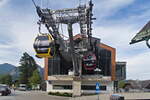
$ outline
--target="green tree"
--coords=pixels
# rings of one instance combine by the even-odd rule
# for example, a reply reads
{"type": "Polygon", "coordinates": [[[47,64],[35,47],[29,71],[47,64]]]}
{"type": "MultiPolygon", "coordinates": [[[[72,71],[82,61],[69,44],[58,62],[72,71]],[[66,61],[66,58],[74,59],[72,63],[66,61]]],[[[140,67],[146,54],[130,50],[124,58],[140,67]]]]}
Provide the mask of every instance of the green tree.
{"type": "Polygon", "coordinates": [[[0,76],[0,84],[6,84],[10,86],[12,85],[12,76],[8,74],[6,75],[4,75],[0,76]]]}
{"type": "Polygon", "coordinates": [[[119,83],[119,88],[123,88],[125,86],[125,82],[123,81],[119,81],[118,85],[119,83]]]}
{"type": "Polygon", "coordinates": [[[39,84],[41,83],[41,79],[38,69],[36,69],[33,73],[32,77],[30,78],[29,79],[30,84],[35,87],[39,84]]]}
{"type": "Polygon", "coordinates": [[[29,79],[32,75],[33,72],[35,72],[33,71],[37,69],[37,65],[34,59],[33,60],[33,56],[32,58],[28,53],[24,52],[26,53],[23,53],[23,55],[20,60],[19,73],[20,73],[19,77],[20,75],[19,79],[19,83],[23,84],[27,84],[28,86],[29,82],[29,79]]]}

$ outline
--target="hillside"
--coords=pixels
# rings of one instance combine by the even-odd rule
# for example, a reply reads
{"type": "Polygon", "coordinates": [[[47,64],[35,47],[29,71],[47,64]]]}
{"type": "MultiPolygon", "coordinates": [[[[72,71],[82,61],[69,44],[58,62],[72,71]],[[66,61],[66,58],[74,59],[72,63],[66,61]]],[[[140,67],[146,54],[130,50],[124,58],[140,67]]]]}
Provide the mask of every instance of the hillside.
{"type": "Polygon", "coordinates": [[[10,74],[11,72],[12,71],[16,69],[16,66],[6,63],[2,64],[0,64],[0,75],[5,74],[10,74]]]}
{"type": "MultiPolygon", "coordinates": [[[[12,78],[15,79],[19,76],[19,71],[18,67],[15,66],[11,64],[5,63],[4,64],[0,64],[0,75],[4,75],[9,74],[14,77],[12,78]]],[[[43,77],[44,73],[44,69],[39,65],[37,65],[37,67],[40,73],[40,75],[42,78],[43,80],[44,75],[43,77]]]]}

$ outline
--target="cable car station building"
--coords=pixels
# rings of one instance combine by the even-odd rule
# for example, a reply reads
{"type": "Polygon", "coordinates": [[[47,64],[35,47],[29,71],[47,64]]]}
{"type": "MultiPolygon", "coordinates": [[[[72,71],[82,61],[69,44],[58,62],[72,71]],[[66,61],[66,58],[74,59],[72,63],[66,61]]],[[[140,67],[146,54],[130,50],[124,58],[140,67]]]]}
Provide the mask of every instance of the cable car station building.
{"type": "MultiPolygon", "coordinates": [[[[81,74],[80,78],[76,79],[75,80],[73,75],[72,68],[72,64],[64,60],[63,58],[59,57],[55,57],[52,59],[45,58],[45,78],[47,87],[46,90],[48,92],[64,92],[73,93],[73,91],[76,91],[78,95],[89,93],[95,93],[95,86],[98,81],[100,84],[100,89],[101,93],[109,93],[113,92],[113,85],[114,87],[113,81],[115,81],[116,77],[116,49],[112,47],[102,43],[100,43],[100,39],[96,38],[91,38],[94,40],[97,39],[99,42],[98,46],[97,44],[98,50],[98,56],[100,57],[99,64],[100,65],[99,68],[94,68],[90,70],[84,66],[81,66],[83,67],[79,69],[82,74],[81,74]],[[77,85],[77,88],[73,88],[76,87],[77,85]],[[100,69],[98,70],[95,69],[100,69]],[[75,82],[73,81],[76,80],[75,82]]],[[[78,35],[77,35],[73,38],[77,38],[80,36],[78,35]]],[[[69,60],[69,55],[68,58],[69,60]]]]}
{"type": "Polygon", "coordinates": [[[97,19],[93,17],[93,5],[92,0],[90,0],[88,4],[80,5],[75,8],[53,10],[51,9],[43,9],[35,4],[37,13],[40,19],[38,22],[39,26],[39,35],[37,36],[33,45],[38,58],[45,58],[45,79],[47,83],[47,92],[64,92],[73,93],[73,96],[79,96],[85,93],[95,93],[96,83],[100,84],[100,88],[101,92],[108,93],[113,91],[113,82],[116,78],[116,49],[100,42],[100,39],[92,37],[92,24],[94,19],[97,19]],[[69,39],[65,40],[61,35],[59,31],[60,30],[59,25],[61,24],[67,25],[69,39]],[[73,27],[74,23],[79,25],[80,34],[74,36],[73,31],[73,27]],[[45,26],[49,33],[41,33],[40,28],[41,30],[41,24],[45,26]]]}

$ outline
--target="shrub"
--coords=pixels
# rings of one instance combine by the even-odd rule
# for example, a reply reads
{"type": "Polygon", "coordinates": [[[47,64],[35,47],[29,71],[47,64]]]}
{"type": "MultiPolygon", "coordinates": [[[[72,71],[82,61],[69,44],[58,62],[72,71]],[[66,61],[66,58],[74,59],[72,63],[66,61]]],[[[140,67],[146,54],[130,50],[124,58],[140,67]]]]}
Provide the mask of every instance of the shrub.
{"type": "Polygon", "coordinates": [[[66,92],[62,93],[58,92],[49,92],[48,95],[49,95],[62,96],[68,97],[72,97],[72,93],[68,93],[66,92]]]}

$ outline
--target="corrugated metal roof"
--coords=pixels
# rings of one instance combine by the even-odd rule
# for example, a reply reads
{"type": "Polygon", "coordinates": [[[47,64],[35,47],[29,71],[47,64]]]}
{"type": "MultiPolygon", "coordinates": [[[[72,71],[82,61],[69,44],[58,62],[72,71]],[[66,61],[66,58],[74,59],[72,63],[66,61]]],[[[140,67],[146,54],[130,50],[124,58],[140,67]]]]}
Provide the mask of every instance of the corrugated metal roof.
{"type": "Polygon", "coordinates": [[[131,41],[130,44],[132,44],[143,41],[150,38],[150,21],[139,31],[131,41]]]}

